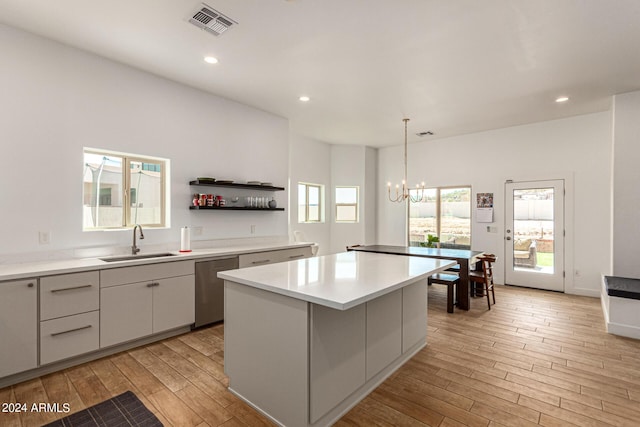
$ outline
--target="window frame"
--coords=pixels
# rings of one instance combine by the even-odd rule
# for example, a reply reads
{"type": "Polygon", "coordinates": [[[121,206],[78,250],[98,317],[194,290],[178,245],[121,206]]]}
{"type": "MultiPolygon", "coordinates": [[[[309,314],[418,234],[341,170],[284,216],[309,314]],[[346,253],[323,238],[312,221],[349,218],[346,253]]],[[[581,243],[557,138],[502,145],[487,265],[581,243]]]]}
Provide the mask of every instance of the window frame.
{"type": "Polygon", "coordinates": [[[321,223],[325,221],[323,219],[324,217],[323,213],[324,205],[323,201],[324,197],[324,186],[320,184],[316,184],[304,182],[298,182],[298,196],[300,191],[300,186],[305,186],[305,198],[302,202],[298,199],[298,223],[321,223]],[[318,220],[310,220],[309,217],[310,204],[309,203],[309,188],[318,188],[318,220]],[[304,204],[304,221],[300,221],[300,206],[304,204]]]}
{"type": "MultiPolygon", "coordinates": [[[[471,185],[454,185],[450,186],[431,187],[423,189],[426,191],[431,190],[435,190],[436,210],[435,216],[436,224],[436,236],[440,238],[442,231],[441,227],[442,221],[442,211],[441,192],[442,190],[461,189],[468,189],[469,193],[469,206],[470,210],[469,233],[469,248],[471,248],[471,241],[473,233],[472,231],[473,225],[472,214],[473,210],[472,197],[473,194],[471,185]]],[[[407,208],[407,242],[411,243],[411,210],[407,208]]]]}
{"type": "Polygon", "coordinates": [[[334,196],[337,201],[337,189],[354,189],[356,194],[355,195],[356,200],[355,203],[339,203],[335,202],[335,223],[359,223],[359,190],[359,186],[335,186],[335,191],[334,196]],[[355,220],[338,220],[338,207],[355,207],[355,220]]]}
{"type": "MultiPolygon", "coordinates": [[[[94,155],[116,157],[122,159],[122,176],[121,181],[122,193],[118,195],[122,198],[122,217],[123,223],[117,226],[104,226],[84,227],[84,211],[83,214],[83,231],[115,230],[126,229],[130,228],[138,224],[147,228],[165,228],[169,227],[168,214],[170,207],[167,192],[167,184],[169,177],[169,169],[170,163],[169,159],[128,153],[83,147],[83,163],[86,154],[90,154],[94,155]],[[131,169],[132,163],[148,163],[160,165],[160,171],[153,171],[159,173],[160,179],[159,199],[160,207],[160,222],[156,223],[141,223],[132,221],[132,202],[131,191],[134,189],[136,194],[136,203],[138,203],[138,194],[137,187],[132,188],[132,178],[131,169]]],[[[84,174],[83,176],[83,195],[84,193],[84,174]]],[[[144,170],[144,166],[141,166],[141,170],[144,170]]]]}

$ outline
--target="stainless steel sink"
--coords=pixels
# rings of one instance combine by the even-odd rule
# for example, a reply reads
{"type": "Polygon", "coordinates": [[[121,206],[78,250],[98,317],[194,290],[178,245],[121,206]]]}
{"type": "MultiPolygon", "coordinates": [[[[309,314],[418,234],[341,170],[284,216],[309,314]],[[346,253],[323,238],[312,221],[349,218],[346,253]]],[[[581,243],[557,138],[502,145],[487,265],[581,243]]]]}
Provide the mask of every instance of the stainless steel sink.
{"type": "Polygon", "coordinates": [[[168,257],[176,255],[172,253],[167,252],[165,253],[160,253],[146,254],[138,255],[118,256],[112,257],[100,258],[100,260],[107,262],[127,261],[153,258],[168,257]]]}

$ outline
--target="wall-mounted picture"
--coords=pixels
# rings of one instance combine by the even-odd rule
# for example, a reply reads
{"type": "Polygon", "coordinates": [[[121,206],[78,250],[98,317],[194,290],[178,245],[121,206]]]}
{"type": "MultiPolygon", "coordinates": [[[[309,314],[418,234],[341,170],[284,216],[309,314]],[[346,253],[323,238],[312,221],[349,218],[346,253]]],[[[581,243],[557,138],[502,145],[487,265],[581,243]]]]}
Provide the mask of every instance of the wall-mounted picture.
{"type": "Polygon", "coordinates": [[[493,206],[493,193],[477,193],[477,207],[480,208],[492,208],[493,206]]]}

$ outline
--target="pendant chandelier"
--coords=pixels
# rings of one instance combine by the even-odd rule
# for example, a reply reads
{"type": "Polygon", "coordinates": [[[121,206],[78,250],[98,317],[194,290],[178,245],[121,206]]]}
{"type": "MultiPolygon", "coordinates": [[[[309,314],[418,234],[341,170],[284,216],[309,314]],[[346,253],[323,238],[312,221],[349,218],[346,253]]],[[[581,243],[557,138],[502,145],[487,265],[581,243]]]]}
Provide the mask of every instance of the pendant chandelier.
{"type": "Polygon", "coordinates": [[[391,189],[391,182],[388,183],[388,195],[389,201],[401,203],[407,200],[414,203],[421,202],[424,196],[425,184],[424,182],[414,188],[409,188],[407,185],[407,151],[408,147],[407,138],[407,123],[411,119],[405,118],[403,119],[404,125],[404,178],[402,181],[402,190],[396,183],[395,190],[395,196],[392,198],[391,189]],[[413,191],[415,195],[410,194],[413,191]]]}

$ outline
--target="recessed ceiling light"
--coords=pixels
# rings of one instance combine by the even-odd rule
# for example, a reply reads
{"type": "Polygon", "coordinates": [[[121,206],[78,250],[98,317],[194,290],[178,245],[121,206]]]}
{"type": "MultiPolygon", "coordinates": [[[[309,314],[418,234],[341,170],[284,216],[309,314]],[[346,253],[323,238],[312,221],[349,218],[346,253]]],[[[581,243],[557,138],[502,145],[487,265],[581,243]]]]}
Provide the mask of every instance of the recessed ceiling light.
{"type": "Polygon", "coordinates": [[[310,97],[306,96],[301,96],[300,95],[299,100],[303,102],[307,102],[310,101],[310,97]]]}
{"type": "Polygon", "coordinates": [[[210,64],[214,64],[218,63],[218,59],[214,57],[210,56],[206,56],[205,58],[204,56],[204,61],[210,64]]]}
{"type": "Polygon", "coordinates": [[[561,96],[557,98],[556,98],[555,102],[560,103],[561,103],[565,102],[569,100],[569,98],[565,96],[561,96]]]}

